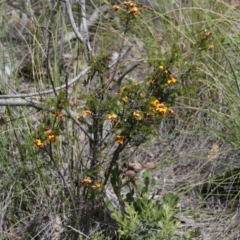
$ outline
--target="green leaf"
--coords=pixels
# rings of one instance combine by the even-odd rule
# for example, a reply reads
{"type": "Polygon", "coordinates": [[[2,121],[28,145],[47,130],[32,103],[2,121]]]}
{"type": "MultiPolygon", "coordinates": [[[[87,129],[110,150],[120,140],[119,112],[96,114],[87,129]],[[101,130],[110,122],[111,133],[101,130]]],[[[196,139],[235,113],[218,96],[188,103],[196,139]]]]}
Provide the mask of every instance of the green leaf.
{"type": "Polygon", "coordinates": [[[169,204],[171,207],[176,207],[177,204],[179,200],[179,198],[172,193],[167,193],[169,194],[165,194],[163,197],[163,201],[165,204],[169,204]]]}

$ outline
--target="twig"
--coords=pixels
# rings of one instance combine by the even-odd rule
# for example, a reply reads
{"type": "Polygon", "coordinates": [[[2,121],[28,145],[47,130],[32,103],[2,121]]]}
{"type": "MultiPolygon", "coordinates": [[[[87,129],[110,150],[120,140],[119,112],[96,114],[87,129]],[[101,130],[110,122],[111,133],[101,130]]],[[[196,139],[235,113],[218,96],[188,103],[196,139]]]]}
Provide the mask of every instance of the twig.
{"type": "MultiPolygon", "coordinates": [[[[49,89],[41,92],[37,92],[25,94],[8,95],[0,95],[0,99],[19,98],[23,98],[36,96],[49,94],[54,92],[54,90],[53,89],[49,89]]],[[[87,68],[83,70],[80,74],[73,79],[68,82],[67,86],[66,85],[66,84],[63,85],[55,88],[55,91],[58,91],[67,87],[75,83],[75,82],[86,74],[90,71],[91,67],[87,67],[87,68]]]]}
{"type": "Polygon", "coordinates": [[[40,102],[34,101],[28,101],[24,99],[18,98],[20,99],[0,99],[0,106],[32,106],[40,104],[40,102]]]}
{"type": "MultiPolygon", "coordinates": [[[[76,35],[76,36],[82,43],[87,49],[89,52],[93,52],[92,51],[90,44],[88,43],[88,39],[85,39],[84,37],[79,31],[76,25],[73,15],[70,2],[68,1],[70,0],[65,0],[66,4],[67,11],[70,21],[72,27],[74,32],[76,35]]],[[[85,1],[83,0],[81,0],[81,8],[83,9],[83,8],[85,9],[85,1]]],[[[83,11],[85,10],[81,10],[83,15],[83,11]]],[[[84,21],[87,19],[85,18],[86,19],[82,21],[84,21]]]]}
{"type": "MultiPolygon", "coordinates": [[[[108,11],[109,7],[106,5],[101,6],[99,9],[97,9],[95,10],[87,20],[87,26],[89,30],[92,26],[96,25],[94,24],[98,21],[99,15],[99,11],[102,14],[108,11]]],[[[67,32],[64,37],[63,40],[59,41],[58,45],[63,42],[64,43],[66,43],[76,38],[76,33],[75,35],[74,31],[69,31],[71,32],[67,32]]]]}
{"type": "Polygon", "coordinates": [[[52,33],[50,30],[48,33],[48,43],[47,58],[47,73],[49,77],[50,82],[54,93],[56,97],[57,95],[57,93],[55,89],[53,78],[52,74],[52,70],[50,60],[50,52],[51,46],[50,48],[51,42],[52,33]]]}
{"type": "Polygon", "coordinates": [[[105,176],[104,185],[106,185],[108,181],[111,174],[112,169],[114,165],[117,161],[119,158],[120,153],[122,152],[127,145],[129,143],[130,139],[127,139],[124,143],[123,145],[119,145],[115,150],[113,154],[113,156],[107,171],[105,176]]]}
{"type": "Polygon", "coordinates": [[[137,62],[139,63],[135,63],[126,69],[119,78],[115,81],[117,83],[112,87],[111,91],[112,89],[112,92],[116,92],[120,89],[118,89],[120,86],[122,81],[127,74],[131,72],[143,62],[137,62]]]}
{"type": "Polygon", "coordinates": [[[83,44],[85,43],[84,38],[80,32],[79,32],[74,19],[72,11],[70,2],[68,1],[70,0],[65,0],[66,4],[67,11],[70,21],[71,25],[76,36],[83,44]]]}
{"type": "Polygon", "coordinates": [[[114,79],[116,75],[120,61],[121,61],[121,56],[123,52],[124,46],[125,41],[128,29],[128,25],[129,25],[130,20],[129,17],[126,21],[125,25],[125,29],[123,34],[123,38],[121,43],[119,53],[119,57],[117,59],[114,70],[113,69],[113,73],[111,78],[111,82],[110,80],[111,83],[114,79]]]}
{"type": "MultiPolygon", "coordinates": [[[[22,99],[0,99],[0,106],[27,106],[32,107],[38,110],[46,110],[45,108],[41,106],[41,102],[34,101],[22,99]]],[[[71,111],[66,110],[62,110],[62,113],[67,117],[72,119],[75,123],[84,133],[91,141],[92,139],[92,138],[89,134],[81,125],[75,118],[75,117],[77,114],[71,111]]],[[[52,109],[47,109],[47,112],[48,111],[54,113],[54,110],[52,109]]]]}
{"type": "Polygon", "coordinates": [[[68,193],[73,206],[76,219],[77,219],[77,210],[75,202],[71,191],[65,179],[63,174],[62,174],[54,157],[53,156],[51,144],[50,145],[50,146],[49,150],[44,151],[48,154],[48,155],[53,163],[58,173],[58,174],[62,180],[63,182],[64,187],[67,191],[67,193],[68,193]]]}
{"type": "Polygon", "coordinates": [[[89,40],[89,35],[87,21],[88,23],[87,19],[86,8],[85,0],[78,0],[79,3],[81,7],[82,20],[80,28],[82,33],[83,33],[84,41],[89,51],[92,52],[92,50],[89,40]]]}
{"type": "MultiPolygon", "coordinates": [[[[53,88],[45,91],[31,93],[25,94],[6,95],[0,95],[0,100],[3,99],[8,99],[13,98],[11,99],[18,98],[24,98],[36,96],[40,96],[50,94],[54,92],[53,88]]],[[[78,75],[73,79],[69,81],[67,85],[65,84],[55,88],[55,90],[56,92],[63,89],[68,87],[73,84],[79,79],[88,73],[91,69],[91,67],[87,67],[78,75]]],[[[128,48],[125,52],[122,53],[122,56],[119,56],[116,60],[109,64],[109,68],[113,67],[119,60],[124,58],[129,52],[131,49],[132,48],[128,48]]],[[[9,105],[16,106],[27,106],[21,102],[20,101],[20,105],[16,105],[12,102],[13,103],[9,105]]],[[[5,105],[1,105],[0,103],[0,106],[4,106],[5,105]]],[[[1,102],[3,103],[2,100],[1,102]]],[[[9,103],[11,102],[10,100],[9,103]]]]}
{"type": "Polygon", "coordinates": [[[67,225],[65,226],[71,229],[77,233],[78,233],[83,236],[87,238],[88,239],[90,239],[90,237],[89,237],[83,233],[69,225],[67,225]]]}

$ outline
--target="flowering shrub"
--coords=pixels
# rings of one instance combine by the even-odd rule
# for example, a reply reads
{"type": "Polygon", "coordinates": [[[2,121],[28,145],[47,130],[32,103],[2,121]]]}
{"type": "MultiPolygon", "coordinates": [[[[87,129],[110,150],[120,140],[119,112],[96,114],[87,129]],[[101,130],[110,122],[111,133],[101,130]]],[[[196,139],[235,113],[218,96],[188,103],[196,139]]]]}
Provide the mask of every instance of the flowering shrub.
{"type": "MultiPolygon", "coordinates": [[[[83,161],[84,167],[79,180],[75,180],[76,184],[82,188],[82,194],[86,193],[86,200],[96,198],[96,190],[103,192],[112,175],[113,168],[119,160],[120,153],[128,146],[139,146],[147,140],[155,130],[165,116],[170,116],[174,117],[175,113],[170,107],[174,104],[175,99],[177,95],[177,77],[170,69],[158,60],[149,64],[150,73],[145,77],[136,81],[126,77],[125,75],[120,76],[115,74],[119,71],[118,65],[119,57],[112,70],[113,78],[105,78],[104,74],[109,71],[110,59],[106,54],[101,54],[97,57],[90,56],[88,63],[91,69],[88,74],[87,84],[91,85],[89,92],[81,94],[80,99],[84,104],[79,112],[69,115],[69,111],[72,111],[68,99],[64,97],[64,91],[59,95],[56,101],[50,101],[47,106],[49,110],[50,114],[42,124],[35,134],[36,137],[34,143],[39,150],[44,152],[49,155],[51,160],[55,161],[54,145],[60,134],[59,126],[65,118],[70,118],[78,125],[85,135],[88,141],[88,147],[84,150],[88,152],[88,157],[83,161]],[[106,165],[105,160],[110,158],[110,159],[106,165]],[[90,83],[95,81],[95,85],[90,83]]],[[[141,15],[141,10],[134,2],[125,2],[120,6],[113,6],[113,10],[118,11],[125,26],[124,34],[126,35],[132,22],[137,21],[138,16],[141,15]]],[[[124,50],[119,49],[120,52],[124,50]]]]}
{"type": "MultiPolygon", "coordinates": [[[[73,110],[68,99],[64,95],[64,91],[59,94],[57,99],[49,102],[46,107],[50,116],[44,120],[42,124],[34,135],[35,139],[33,141],[36,147],[47,154],[57,167],[56,155],[53,150],[61,131],[60,130],[61,121],[67,118],[72,120],[79,128],[87,140],[87,147],[81,149],[87,153],[82,160],[81,173],[74,175],[76,186],[80,189],[77,194],[84,196],[83,206],[89,201],[95,201],[97,197],[102,196],[111,178],[115,176],[114,167],[119,164],[123,166],[125,162],[119,162],[121,153],[128,147],[137,147],[145,142],[154,134],[157,127],[162,121],[164,117],[175,117],[175,113],[172,108],[179,93],[177,69],[174,65],[174,56],[161,60],[155,60],[149,59],[149,68],[148,75],[136,80],[131,79],[122,73],[120,66],[121,57],[124,48],[120,48],[118,58],[112,62],[111,58],[105,53],[100,53],[99,56],[94,56],[89,53],[88,62],[90,69],[87,74],[87,78],[84,84],[91,86],[88,91],[82,93],[78,98],[81,103],[81,108],[72,114],[73,110]]],[[[124,34],[122,45],[123,47],[126,35],[134,25],[130,25],[141,16],[141,8],[133,2],[125,2],[120,6],[114,5],[113,10],[118,12],[124,27],[124,34]]],[[[173,213],[169,217],[164,213],[165,205],[157,206],[151,201],[147,200],[150,194],[149,192],[144,195],[144,201],[152,208],[161,213],[158,219],[154,219],[150,228],[156,228],[163,229],[161,233],[156,233],[162,235],[166,231],[166,236],[174,233],[178,225],[173,219],[173,213]],[[174,225],[171,230],[166,230],[170,222],[174,225]],[[167,218],[172,220],[169,222],[164,222],[167,218]]],[[[136,221],[143,225],[147,220],[137,218],[145,217],[146,213],[139,213],[136,204],[143,197],[142,195],[133,200],[133,193],[130,198],[134,201],[133,207],[129,201],[125,212],[131,216],[136,217],[136,221]]],[[[199,51],[206,50],[211,50],[215,47],[208,41],[211,37],[211,33],[205,30],[199,37],[199,41],[195,43],[199,51]]],[[[120,234],[124,239],[126,227],[129,223],[127,215],[121,218],[118,214],[114,216],[120,225],[124,223],[124,230],[119,230],[120,234]]],[[[120,182],[119,187],[116,191],[116,182],[111,181],[112,186],[120,204],[123,201],[121,191],[125,187],[120,182]]],[[[83,223],[85,219],[89,219],[93,213],[92,211],[86,212],[84,206],[81,210],[82,218],[78,221],[83,223]]],[[[75,205],[75,200],[69,188],[70,199],[74,207],[75,215],[78,215],[75,205]]],[[[131,184],[135,175],[128,173],[129,180],[126,184],[131,184]]],[[[177,201],[174,196],[170,196],[174,199],[174,204],[170,207],[175,207],[177,201]]],[[[137,230],[130,229],[126,236],[131,235],[131,231],[137,230]]],[[[122,171],[117,176],[119,182],[121,177],[122,171]]],[[[90,229],[88,228],[83,231],[88,233],[90,229]]],[[[128,202],[130,196],[128,194],[127,199],[128,202]]],[[[133,72],[134,68],[128,71],[133,72]]]]}

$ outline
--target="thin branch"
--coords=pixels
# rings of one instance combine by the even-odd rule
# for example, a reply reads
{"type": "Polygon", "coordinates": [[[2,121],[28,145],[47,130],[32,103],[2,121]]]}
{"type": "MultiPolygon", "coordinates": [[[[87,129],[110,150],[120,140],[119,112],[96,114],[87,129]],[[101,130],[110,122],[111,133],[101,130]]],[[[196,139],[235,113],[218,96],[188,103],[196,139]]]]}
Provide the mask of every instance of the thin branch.
{"type": "MultiPolygon", "coordinates": [[[[93,52],[92,51],[90,44],[89,42],[88,44],[88,39],[83,36],[79,31],[76,25],[73,15],[70,2],[68,1],[70,0],[65,0],[66,4],[67,11],[70,21],[72,27],[74,32],[75,33],[77,37],[87,49],[89,52],[93,52]]],[[[84,13],[86,13],[84,9],[85,9],[85,0],[81,0],[80,5],[81,3],[82,14],[87,15],[84,13]]],[[[84,16],[82,21],[85,22],[86,20],[86,16],[84,19],[84,16]]],[[[87,29],[87,24],[86,24],[84,24],[84,28],[86,26],[87,29]]],[[[86,32],[84,32],[84,34],[88,33],[88,31],[86,32]]]]}
{"type": "MultiPolygon", "coordinates": [[[[119,61],[124,59],[129,53],[131,51],[131,47],[129,47],[126,51],[122,51],[122,55],[120,57],[120,55],[109,65],[109,69],[110,69],[115,66],[115,65],[119,63],[119,61]]],[[[105,90],[109,89],[109,85],[112,83],[114,78],[112,76],[105,89],[105,90]]],[[[114,88],[116,85],[115,83],[114,88]]],[[[113,71],[115,71],[114,69],[113,71]]]]}
{"type": "Polygon", "coordinates": [[[87,22],[88,22],[87,20],[86,7],[85,0],[80,0],[78,1],[81,7],[82,20],[80,28],[82,33],[83,33],[84,41],[89,51],[92,52],[92,50],[89,40],[89,34],[87,22]]]}
{"type": "Polygon", "coordinates": [[[106,185],[108,181],[111,174],[111,172],[113,168],[115,163],[118,161],[120,153],[121,153],[130,141],[130,139],[127,139],[124,143],[123,145],[119,145],[115,150],[113,154],[113,156],[109,166],[105,175],[104,185],[106,185]]]}
{"type": "MultiPolygon", "coordinates": [[[[49,89],[41,92],[37,92],[25,94],[6,95],[0,95],[0,100],[3,99],[8,99],[13,98],[11,99],[18,98],[23,98],[36,96],[40,96],[50,94],[54,92],[54,90],[53,89],[49,89]]],[[[78,75],[73,79],[69,81],[67,85],[65,84],[61,86],[55,88],[55,91],[58,91],[66,88],[73,84],[82,77],[88,73],[91,69],[91,67],[87,67],[78,75]]],[[[120,56],[115,60],[108,65],[109,69],[111,68],[121,60],[119,59],[122,59],[130,52],[131,48],[129,48],[124,52],[123,52],[121,56],[120,56]]],[[[22,106],[26,104],[21,104],[18,106],[22,106]]],[[[10,104],[10,105],[14,106],[14,104],[10,104]]],[[[3,106],[4,105],[0,105],[1,106],[3,106]]],[[[16,104],[15,106],[17,106],[16,104]]]]}
{"type": "MultiPolygon", "coordinates": [[[[20,99],[0,99],[0,106],[35,106],[39,104],[40,104],[40,102],[34,101],[28,101],[24,99],[18,98],[20,99]]],[[[3,94],[2,96],[4,96],[3,94]]]]}
{"type": "MultiPolygon", "coordinates": [[[[97,9],[95,10],[87,20],[87,25],[88,29],[89,29],[94,26],[97,22],[99,18],[99,13],[103,14],[104,13],[108,11],[109,7],[106,5],[101,6],[99,9],[97,9]]],[[[76,33],[75,35],[74,31],[70,31],[66,33],[65,34],[63,40],[59,41],[58,46],[61,42],[62,45],[62,43],[66,43],[76,38],[76,33]]]]}
{"type": "Polygon", "coordinates": [[[121,43],[119,53],[119,58],[118,56],[117,61],[114,69],[113,72],[111,79],[111,81],[110,82],[114,80],[115,77],[118,70],[118,67],[121,60],[121,56],[123,52],[124,46],[124,45],[126,38],[127,33],[130,20],[129,17],[126,21],[125,25],[125,29],[123,34],[123,38],[121,43]]]}
{"type": "MultiPolygon", "coordinates": [[[[36,96],[40,96],[50,94],[54,92],[54,90],[53,89],[49,89],[41,92],[37,92],[25,94],[5,95],[0,95],[0,106],[28,106],[37,107],[38,103],[39,105],[41,103],[36,101],[31,100],[29,101],[30,100],[20,99],[23,98],[32,97],[36,96]]],[[[73,79],[68,82],[68,83],[61,86],[55,88],[55,91],[58,91],[66,88],[73,84],[79,79],[85,75],[90,71],[91,67],[88,67],[85,69],[78,75],[73,79]]],[[[118,57],[118,59],[109,64],[109,68],[113,67],[117,62],[119,59],[118,57]]],[[[127,69],[126,71],[125,75],[130,72],[129,69],[131,70],[133,67],[137,67],[134,65],[127,69]]],[[[124,56],[128,53],[130,49],[128,49],[120,58],[124,58],[124,56]]]]}
{"type": "Polygon", "coordinates": [[[116,92],[118,91],[122,81],[127,74],[131,72],[137,67],[141,64],[142,64],[142,60],[141,62],[135,63],[133,64],[124,71],[121,76],[117,79],[115,84],[111,90],[113,91],[111,92],[116,92]]]}
{"type": "Polygon", "coordinates": [[[56,160],[53,156],[52,149],[51,144],[49,150],[47,150],[45,151],[50,158],[54,165],[58,173],[58,174],[62,180],[63,182],[64,188],[66,189],[72,203],[73,209],[74,207],[75,218],[77,218],[77,210],[75,202],[71,191],[65,179],[63,174],[61,172],[59,168],[56,160]]]}
{"type": "MultiPolygon", "coordinates": [[[[47,109],[42,105],[43,103],[35,101],[22,99],[21,98],[19,99],[0,99],[0,106],[27,106],[32,107],[38,110],[46,110],[50,112],[54,113],[54,109],[47,109]]],[[[71,111],[62,109],[62,112],[66,117],[71,118],[80,129],[82,131],[83,131],[86,136],[91,140],[93,140],[91,136],[89,134],[81,125],[76,119],[75,116],[78,114],[71,111]]]]}
{"type": "Polygon", "coordinates": [[[85,43],[84,38],[80,32],[79,32],[74,19],[72,11],[70,2],[68,1],[70,0],[65,0],[66,4],[67,11],[70,21],[71,25],[76,36],[84,45],[85,43]]]}
{"type": "Polygon", "coordinates": [[[48,33],[48,42],[47,57],[47,73],[49,77],[50,82],[54,93],[56,97],[57,95],[57,93],[55,89],[53,78],[52,73],[52,69],[50,61],[50,54],[51,46],[50,48],[51,42],[52,33],[50,30],[48,33]]]}
{"type": "Polygon", "coordinates": [[[89,237],[83,233],[69,225],[67,225],[65,226],[71,229],[77,233],[78,233],[83,236],[87,238],[88,239],[90,239],[90,237],[89,237]]]}
{"type": "MultiPolygon", "coordinates": [[[[36,96],[50,94],[54,92],[54,90],[53,89],[49,89],[41,92],[37,92],[25,94],[7,95],[0,95],[0,99],[18,98],[23,98],[36,96]]],[[[92,67],[87,67],[87,68],[83,70],[80,74],[73,79],[69,81],[67,85],[65,84],[61,86],[55,88],[55,91],[58,91],[63,89],[73,84],[79,79],[89,72],[91,68],[92,67]]]]}

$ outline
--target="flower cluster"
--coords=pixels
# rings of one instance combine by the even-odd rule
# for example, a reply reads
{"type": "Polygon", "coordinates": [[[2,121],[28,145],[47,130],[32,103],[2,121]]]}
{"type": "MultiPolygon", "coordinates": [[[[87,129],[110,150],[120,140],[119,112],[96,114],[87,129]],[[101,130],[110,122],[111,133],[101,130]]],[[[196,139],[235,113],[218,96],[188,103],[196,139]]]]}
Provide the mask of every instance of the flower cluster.
{"type": "Polygon", "coordinates": [[[46,133],[48,136],[48,144],[50,142],[54,142],[56,140],[56,136],[53,130],[49,127],[47,127],[45,133],[46,131],[46,133]]]}
{"type": "Polygon", "coordinates": [[[119,145],[123,145],[127,139],[135,141],[139,135],[144,136],[149,134],[153,128],[153,123],[160,123],[164,115],[168,114],[174,116],[174,111],[167,106],[170,102],[169,101],[174,88],[168,88],[169,85],[174,85],[177,81],[176,76],[167,69],[163,65],[157,67],[153,74],[147,79],[141,82],[133,82],[132,80],[128,79],[122,87],[115,93],[115,97],[117,100],[118,108],[114,109],[114,113],[110,113],[106,115],[106,119],[113,123],[112,128],[113,131],[117,131],[115,138],[115,142],[119,145]],[[150,82],[153,76],[155,81],[150,82]]]}
{"type": "Polygon", "coordinates": [[[134,111],[133,113],[133,117],[138,120],[142,120],[144,117],[144,116],[143,112],[139,111],[134,111]]]}
{"type": "Polygon", "coordinates": [[[114,114],[109,114],[107,115],[107,119],[111,121],[112,122],[116,122],[117,118],[117,115],[113,113],[114,114]]]}
{"type": "Polygon", "coordinates": [[[56,112],[54,113],[56,117],[61,118],[65,115],[64,114],[58,111],[54,111],[56,112]]]}
{"type": "Polygon", "coordinates": [[[126,2],[125,0],[124,5],[129,8],[129,13],[133,15],[137,15],[140,14],[139,10],[136,5],[136,4],[131,1],[126,2]]]}
{"type": "Polygon", "coordinates": [[[213,43],[211,42],[212,34],[213,36],[212,32],[209,31],[205,29],[204,31],[200,32],[197,36],[196,43],[195,43],[198,48],[199,49],[206,50],[210,50],[210,51],[214,49],[214,46],[213,43]]]}
{"type": "Polygon", "coordinates": [[[127,104],[128,102],[128,97],[126,96],[121,99],[124,104],[127,104]]]}
{"type": "Polygon", "coordinates": [[[97,189],[102,188],[103,184],[100,182],[96,183],[96,184],[91,186],[93,190],[97,189]]]}
{"type": "Polygon", "coordinates": [[[95,190],[103,187],[103,184],[101,182],[95,183],[97,184],[92,184],[93,182],[93,180],[89,177],[86,178],[81,180],[81,183],[91,187],[94,191],[95,190]]]}
{"type": "MultiPolygon", "coordinates": [[[[139,9],[136,5],[136,4],[131,1],[125,1],[123,4],[127,7],[128,11],[128,13],[135,16],[135,15],[139,15],[140,13],[139,9]]],[[[122,8],[118,5],[114,5],[113,8],[114,11],[118,11],[122,8]]]]}
{"type": "Polygon", "coordinates": [[[83,109],[83,114],[86,115],[92,115],[92,112],[90,110],[86,109],[84,111],[83,109]]]}
{"type": "Polygon", "coordinates": [[[173,74],[171,74],[169,80],[168,78],[167,84],[170,85],[175,84],[177,80],[176,79],[175,75],[173,74]]]}
{"type": "MultiPolygon", "coordinates": [[[[205,29],[203,39],[202,37],[203,41],[205,41],[211,38],[212,36],[212,32],[208,31],[205,29]]],[[[208,51],[209,49],[210,51],[214,49],[214,46],[211,42],[209,45],[208,43],[206,47],[208,51]]]]}
{"type": "Polygon", "coordinates": [[[204,38],[206,39],[212,37],[212,34],[209,30],[208,32],[205,28],[204,33],[204,38]]]}
{"type": "Polygon", "coordinates": [[[156,112],[163,115],[164,113],[165,115],[168,111],[168,108],[162,103],[160,103],[160,101],[156,99],[152,101],[151,101],[149,109],[150,113],[156,113],[156,112]]]}
{"type": "Polygon", "coordinates": [[[114,11],[119,11],[120,10],[120,6],[116,5],[114,5],[113,8],[114,11]]]}
{"type": "Polygon", "coordinates": [[[126,136],[120,135],[116,135],[116,143],[117,141],[118,145],[120,145],[124,144],[124,143],[126,140],[127,139],[126,136]]]}
{"type": "Polygon", "coordinates": [[[83,184],[87,184],[87,185],[92,183],[92,179],[89,177],[86,178],[81,180],[82,185],[83,184]]]}
{"type": "Polygon", "coordinates": [[[208,45],[207,49],[209,50],[213,50],[214,49],[214,45],[213,44],[209,44],[211,45],[208,45]]]}
{"type": "Polygon", "coordinates": [[[43,143],[40,139],[36,139],[34,142],[34,143],[37,147],[41,148],[45,145],[43,143]]]}
{"type": "Polygon", "coordinates": [[[175,84],[177,81],[175,74],[171,73],[171,71],[167,69],[165,69],[163,65],[160,65],[159,67],[160,71],[162,71],[165,75],[167,79],[167,84],[170,85],[175,84]]]}
{"type": "Polygon", "coordinates": [[[84,109],[82,113],[83,114],[79,114],[75,116],[77,119],[80,119],[84,117],[84,116],[88,116],[92,115],[92,111],[88,109],[84,109]]]}
{"type": "Polygon", "coordinates": [[[150,113],[150,117],[151,116],[156,113],[158,113],[162,115],[166,114],[167,113],[173,116],[175,115],[174,111],[171,109],[167,107],[162,103],[160,103],[160,101],[156,99],[155,99],[151,101],[149,109],[150,113]]]}
{"type": "Polygon", "coordinates": [[[46,127],[45,132],[45,134],[46,136],[44,141],[40,139],[39,138],[34,141],[34,144],[39,148],[43,148],[45,146],[50,144],[51,143],[56,141],[56,135],[54,131],[49,127],[46,127]]]}

